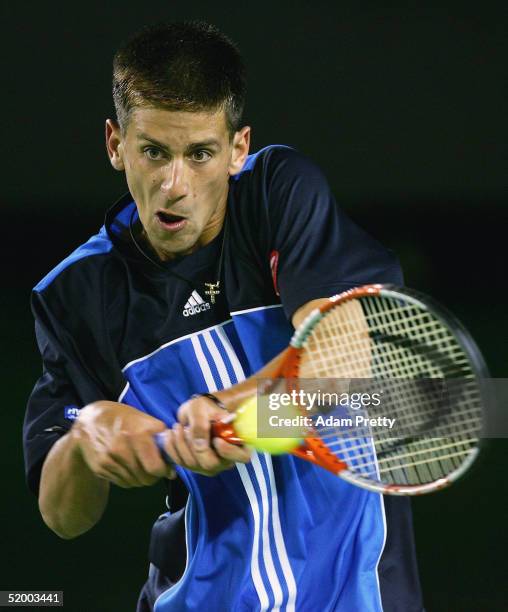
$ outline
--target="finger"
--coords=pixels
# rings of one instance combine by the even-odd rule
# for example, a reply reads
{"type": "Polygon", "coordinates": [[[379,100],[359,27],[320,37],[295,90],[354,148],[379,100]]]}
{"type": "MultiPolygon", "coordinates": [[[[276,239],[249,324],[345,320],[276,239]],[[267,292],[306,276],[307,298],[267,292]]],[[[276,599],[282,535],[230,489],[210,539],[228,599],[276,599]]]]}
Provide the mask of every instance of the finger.
{"type": "Polygon", "coordinates": [[[104,475],[99,477],[121,488],[127,489],[134,488],[135,488],[135,485],[133,485],[129,482],[122,479],[112,474],[106,474],[104,475]]]}
{"type": "Polygon", "coordinates": [[[216,473],[224,469],[222,466],[223,460],[218,455],[213,448],[209,447],[205,449],[201,450],[195,448],[191,435],[190,428],[184,428],[183,433],[187,441],[188,446],[191,446],[192,451],[196,461],[196,468],[202,471],[216,473]]]}
{"type": "Polygon", "coordinates": [[[177,423],[172,427],[174,445],[185,466],[190,469],[191,468],[200,465],[191,447],[192,441],[189,436],[189,435],[179,423],[177,423]]]}
{"type": "Polygon", "coordinates": [[[187,442],[187,446],[190,448],[195,459],[195,466],[190,468],[195,471],[216,473],[221,470],[222,460],[212,448],[201,449],[195,449],[189,428],[185,428],[183,432],[187,442]]]}
{"type": "Polygon", "coordinates": [[[179,408],[177,412],[177,418],[178,422],[184,426],[188,426],[189,422],[189,414],[191,403],[196,400],[188,400],[182,404],[179,408]]]}
{"type": "Polygon", "coordinates": [[[140,467],[135,456],[133,449],[128,446],[124,440],[111,448],[108,454],[108,458],[106,461],[106,467],[108,471],[131,483],[131,486],[139,487],[144,486],[140,472],[140,467]]]}
{"type": "Polygon", "coordinates": [[[146,471],[143,466],[138,457],[135,458],[137,464],[137,468],[135,473],[137,478],[141,484],[141,486],[151,486],[157,482],[162,476],[151,474],[146,471]]]}
{"type": "Polygon", "coordinates": [[[194,399],[184,404],[179,411],[178,415],[180,424],[184,426],[188,426],[192,443],[193,450],[200,453],[210,451],[210,422],[209,407],[206,400],[202,399],[194,399]]]}
{"type": "Polygon", "coordinates": [[[147,484],[152,484],[159,478],[166,476],[168,471],[167,466],[163,460],[159,451],[150,434],[147,434],[146,436],[134,438],[132,442],[135,455],[139,465],[140,479],[147,484]]]}
{"type": "Polygon", "coordinates": [[[120,465],[110,462],[103,461],[98,469],[94,470],[94,472],[98,477],[109,481],[118,486],[125,488],[132,488],[141,486],[138,480],[133,478],[131,474],[120,465]]]}
{"type": "MultiPolygon", "coordinates": [[[[166,447],[168,453],[171,457],[171,459],[174,465],[179,465],[184,468],[200,474],[207,475],[207,476],[214,475],[214,473],[208,470],[203,469],[200,465],[197,460],[187,463],[180,455],[177,449],[176,441],[175,436],[172,430],[168,436],[168,443],[166,447]]],[[[174,477],[176,478],[176,472],[174,477]]]]}
{"type": "Polygon", "coordinates": [[[175,434],[172,429],[167,429],[164,435],[164,447],[167,454],[170,460],[173,465],[180,465],[183,467],[187,467],[184,461],[180,455],[176,447],[175,438],[175,434]]]}
{"type": "Polygon", "coordinates": [[[252,452],[248,447],[231,444],[220,438],[213,438],[212,443],[218,455],[222,458],[230,462],[236,463],[237,462],[246,463],[250,461],[252,452]]]}

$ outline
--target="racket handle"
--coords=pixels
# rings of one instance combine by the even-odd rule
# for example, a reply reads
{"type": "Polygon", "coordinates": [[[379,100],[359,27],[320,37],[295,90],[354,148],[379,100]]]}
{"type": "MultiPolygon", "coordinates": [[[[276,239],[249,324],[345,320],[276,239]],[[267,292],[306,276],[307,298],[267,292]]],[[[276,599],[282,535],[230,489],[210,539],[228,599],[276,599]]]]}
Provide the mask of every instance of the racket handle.
{"type": "Polygon", "coordinates": [[[168,454],[165,449],[164,442],[164,432],[159,432],[155,434],[154,433],[153,438],[155,443],[159,451],[161,457],[166,464],[173,467],[174,463],[168,454]]]}
{"type": "Polygon", "coordinates": [[[245,443],[236,433],[232,425],[232,419],[225,417],[227,418],[221,421],[216,421],[211,423],[211,438],[216,437],[224,439],[228,443],[241,446],[245,443]]]}

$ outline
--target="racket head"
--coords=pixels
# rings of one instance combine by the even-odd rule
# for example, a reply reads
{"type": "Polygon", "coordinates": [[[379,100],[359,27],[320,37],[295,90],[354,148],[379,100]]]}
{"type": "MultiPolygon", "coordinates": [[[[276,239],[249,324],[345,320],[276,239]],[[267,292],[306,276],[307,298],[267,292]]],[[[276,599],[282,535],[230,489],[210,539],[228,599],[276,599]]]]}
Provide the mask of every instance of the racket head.
{"type": "MultiPolygon", "coordinates": [[[[312,453],[314,461],[348,481],[373,491],[398,495],[416,495],[444,488],[462,476],[470,467],[478,456],[484,417],[484,398],[482,379],[488,377],[488,370],[479,349],[465,328],[449,311],[421,293],[392,285],[376,284],[355,288],[333,297],[323,306],[313,311],[295,332],[279,374],[285,378],[287,389],[302,389],[307,379],[368,380],[394,386],[390,404],[383,406],[382,412],[401,422],[395,437],[385,429],[329,427],[315,426],[301,449],[294,453],[308,459],[312,453]],[[445,382],[447,393],[437,400],[435,390],[422,388],[422,378],[432,386],[445,382]]],[[[368,410],[375,417],[376,410],[368,410]]]]}

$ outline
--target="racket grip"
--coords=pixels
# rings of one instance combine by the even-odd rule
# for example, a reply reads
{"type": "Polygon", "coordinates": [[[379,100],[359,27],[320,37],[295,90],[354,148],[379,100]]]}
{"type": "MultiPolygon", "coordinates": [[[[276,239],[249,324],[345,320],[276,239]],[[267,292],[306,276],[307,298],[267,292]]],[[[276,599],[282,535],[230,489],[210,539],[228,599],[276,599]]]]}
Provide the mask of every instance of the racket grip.
{"type": "Polygon", "coordinates": [[[155,443],[159,451],[161,457],[166,464],[173,467],[174,463],[168,454],[165,449],[164,442],[164,432],[159,432],[155,434],[154,433],[153,438],[155,443]]]}
{"type": "Polygon", "coordinates": [[[244,442],[236,433],[232,425],[232,421],[229,417],[221,421],[216,421],[211,423],[211,438],[216,437],[224,439],[227,442],[239,446],[243,446],[244,442]]]}

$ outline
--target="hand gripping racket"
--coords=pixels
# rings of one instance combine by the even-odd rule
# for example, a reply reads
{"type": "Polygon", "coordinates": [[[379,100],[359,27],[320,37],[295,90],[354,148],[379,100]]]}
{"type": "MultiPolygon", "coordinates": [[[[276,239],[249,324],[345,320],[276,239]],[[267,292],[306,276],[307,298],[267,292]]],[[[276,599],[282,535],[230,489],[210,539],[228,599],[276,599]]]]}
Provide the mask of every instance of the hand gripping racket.
{"type": "MultiPolygon", "coordinates": [[[[413,495],[431,492],[446,487],[466,472],[478,455],[484,418],[484,397],[482,381],[488,374],[483,358],[471,337],[453,315],[422,294],[390,285],[376,284],[355,288],[333,297],[324,305],[311,313],[295,332],[278,371],[263,393],[280,392],[281,378],[287,391],[308,390],[324,383],[327,393],[344,389],[344,382],[349,380],[356,389],[379,391],[384,398],[377,406],[370,403],[359,411],[348,405],[322,405],[310,412],[303,404],[300,410],[312,420],[302,444],[291,452],[298,457],[315,463],[355,485],[384,494],[413,495]],[[394,428],[373,425],[380,418],[393,420],[394,428]],[[347,425],[354,422],[360,414],[361,425],[347,425]]],[[[225,421],[212,424],[212,435],[236,444],[242,443],[234,427],[234,413],[225,421]]]]}

